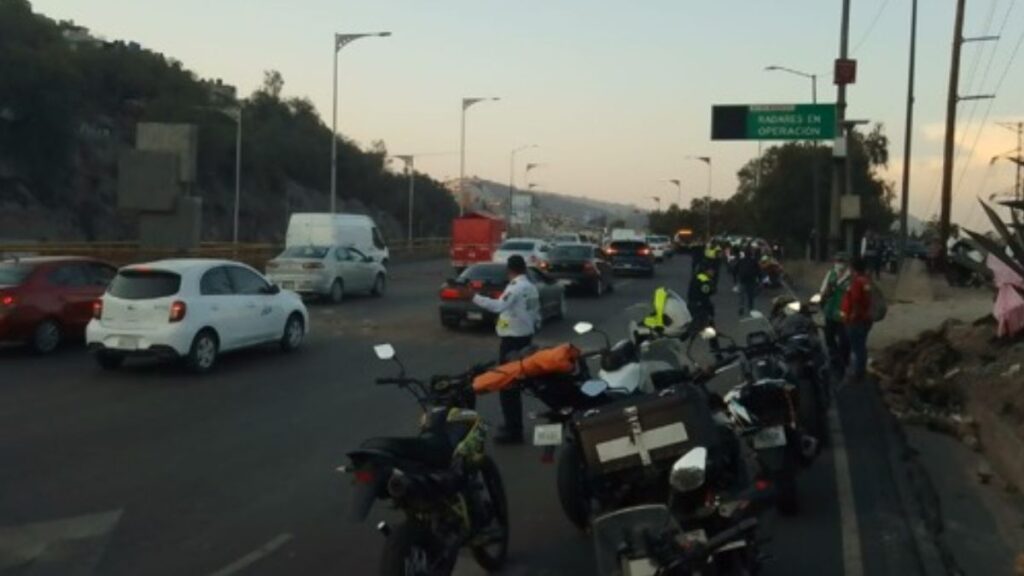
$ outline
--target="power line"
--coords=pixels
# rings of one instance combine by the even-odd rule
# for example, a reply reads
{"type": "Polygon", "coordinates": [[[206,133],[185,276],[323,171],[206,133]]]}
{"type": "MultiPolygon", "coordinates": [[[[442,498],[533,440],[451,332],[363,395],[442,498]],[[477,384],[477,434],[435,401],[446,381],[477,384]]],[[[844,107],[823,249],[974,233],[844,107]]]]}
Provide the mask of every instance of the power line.
{"type": "Polygon", "coordinates": [[[851,53],[856,54],[872,33],[886,9],[889,5],[891,0],[885,0],[880,6],[880,7],[874,16],[868,27],[860,39],[855,45],[851,53]]]}

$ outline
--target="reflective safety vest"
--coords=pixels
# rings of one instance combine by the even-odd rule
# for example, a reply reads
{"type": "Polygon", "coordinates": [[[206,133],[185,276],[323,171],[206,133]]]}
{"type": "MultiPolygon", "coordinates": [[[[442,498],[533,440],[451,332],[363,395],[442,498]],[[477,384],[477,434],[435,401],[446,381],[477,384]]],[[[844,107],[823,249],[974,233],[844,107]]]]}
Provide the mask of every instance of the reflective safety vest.
{"type": "Polygon", "coordinates": [[[711,279],[708,275],[702,272],[697,275],[697,279],[701,284],[700,290],[705,294],[710,294],[712,290],[711,279]]]}
{"type": "Polygon", "coordinates": [[[664,317],[665,308],[668,297],[668,292],[665,288],[661,287],[656,289],[653,298],[653,312],[643,319],[643,323],[645,327],[653,329],[661,328],[665,328],[664,317]]]}

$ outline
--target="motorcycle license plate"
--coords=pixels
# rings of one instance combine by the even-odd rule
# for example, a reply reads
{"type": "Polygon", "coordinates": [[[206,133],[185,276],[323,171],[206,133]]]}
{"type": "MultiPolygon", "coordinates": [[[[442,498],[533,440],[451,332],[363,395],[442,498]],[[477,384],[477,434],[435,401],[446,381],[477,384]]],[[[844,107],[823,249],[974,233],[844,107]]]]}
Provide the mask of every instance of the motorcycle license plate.
{"type": "Polygon", "coordinates": [[[483,319],[483,314],[480,312],[467,312],[466,316],[467,320],[474,321],[478,321],[483,319]]]}
{"type": "Polygon", "coordinates": [[[536,425],[534,428],[534,438],[533,442],[535,446],[557,446],[563,443],[563,427],[559,424],[549,424],[547,425],[536,425]]]}
{"type": "Polygon", "coordinates": [[[628,559],[623,561],[623,568],[622,572],[623,576],[656,576],[660,569],[655,565],[653,561],[648,558],[640,558],[638,559],[628,559]]]}
{"type": "Polygon", "coordinates": [[[754,449],[761,449],[776,448],[787,444],[784,426],[772,426],[774,427],[765,428],[757,432],[753,438],[753,445],[754,449]]]}

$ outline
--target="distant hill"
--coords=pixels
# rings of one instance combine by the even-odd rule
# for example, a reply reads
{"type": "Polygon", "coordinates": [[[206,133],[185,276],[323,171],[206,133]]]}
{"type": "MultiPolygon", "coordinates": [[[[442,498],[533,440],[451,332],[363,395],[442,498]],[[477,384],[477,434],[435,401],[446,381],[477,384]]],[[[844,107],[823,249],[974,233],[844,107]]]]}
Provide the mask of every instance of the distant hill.
{"type": "MultiPolygon", "coordinates": [[[[593,227],[606,227],[619,220],[624,221],[627,227],[638,228],[645,228],[647,224],[647,213],[632,205],[609,202],[539,190],[533,190],[534,214],[544,222],[550,222],[558,228],[568,230],[593,227]]],[[[498,214],[505,214],[508,206],[509,185],[486,180],[474,180],[473,189],[476,201],[484,208],[498,214]]],[[[517,189],[517,193],[522,194],[528,191],[517,189]]]]}

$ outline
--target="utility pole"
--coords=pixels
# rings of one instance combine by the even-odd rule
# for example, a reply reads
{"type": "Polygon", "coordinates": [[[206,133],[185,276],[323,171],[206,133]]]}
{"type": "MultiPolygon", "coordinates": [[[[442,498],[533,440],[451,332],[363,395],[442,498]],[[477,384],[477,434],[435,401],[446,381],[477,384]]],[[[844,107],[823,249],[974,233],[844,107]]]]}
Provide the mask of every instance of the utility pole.
{"type": "Polygon", "coordinates": [[[957,0],[948,94],[942,187],[941,192],[939,261],[943,267],[946,262],[948,241],[951,233],[952,182],[954,163],[954,147],[956,132],[957,105],[960,101],[990,99],[995,95],[959,96],[959,80],[962,45],[967,42],[997,40],[998,36],[964,38],[963,33],[966,0],[957,0]]]}
{"type": "MultiPolygon", "coordinates": [[[[842,235],[842,221],[841,200],[847,192],[846,187],[847,156],[849,152],[849,138],[845,131],[845,116],[847,104],[846,98],[847,87],[846,83],[837,78],[836,124],[835,128],[836,138],[836,147],[833,151],[833,169],[830,212],[829,241],[830,252],[834,253],[840,250],[842,235]]],[[[850,11],[850,0],[843,0],[841,24],[839,59],[844,61],[848,59],[850,11]]]]}
{"type": "MultiPolygon", "coordinates": [[[[1014,193],[1014,198],[1018,200],[1024,200],[1024,122],[1019,122],[1015,123],[998,123],[1001,126],[1017,133],[1017,147],[1015,151],[1017,157],[1003,156],[1008,160],[1016,164],[1016,175],[1014,193]]],[[[993,162],[999,158],[995,157],[993,162]]]]}
{"type": "Polygon", "coordinates": [[[917,31],[918,0],[912,0],[909,59],[908,86],[906,109],[906,116],[903,169],[901,191],[900,231],[901,255],[905,254],[908,237],[908,223],[909,197],[913,128],[913,115],[915,100],[916,39],[917,31]]]}

